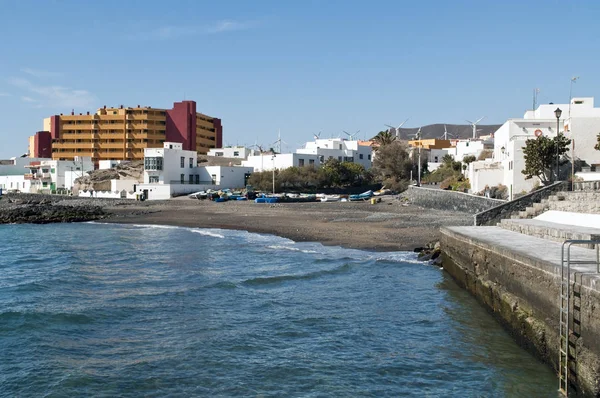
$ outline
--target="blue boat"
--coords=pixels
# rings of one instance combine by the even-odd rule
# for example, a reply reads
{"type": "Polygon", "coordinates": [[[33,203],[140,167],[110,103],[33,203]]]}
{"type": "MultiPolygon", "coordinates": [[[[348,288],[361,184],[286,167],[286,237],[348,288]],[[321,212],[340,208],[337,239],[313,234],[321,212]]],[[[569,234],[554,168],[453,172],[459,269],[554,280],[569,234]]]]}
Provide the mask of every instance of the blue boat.
{"type": "Polygon", "coordinates": [[[260,197],[255,199],[255,203],[277,203],[279,198],[275,197],[260,197]]]}
{"type": "Polygon", "coordinates": [[[373,196],[373,191],[370,190],[360,194],[350,195],[349,198],[350,201],[368,200],[369,199],[373,196]]]}

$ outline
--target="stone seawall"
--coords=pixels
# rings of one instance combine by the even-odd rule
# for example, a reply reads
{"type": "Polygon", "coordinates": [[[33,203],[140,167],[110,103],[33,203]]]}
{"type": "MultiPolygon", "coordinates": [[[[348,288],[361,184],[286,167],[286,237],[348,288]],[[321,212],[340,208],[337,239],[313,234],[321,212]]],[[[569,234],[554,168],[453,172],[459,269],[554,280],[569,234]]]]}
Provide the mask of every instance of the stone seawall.
{"type": "Polygon", "coordinates": [[[494,199],[453,191],[446,191],[446,190],[409,186],[409,188],[400,195],[406,198],[412,203],[419,206],[433,209],[458,211],[473,214],[479,213],[504,203],[506,202],[502,200],[494,199]]]}
{"type": "MultiPolygon", "coordinates": [[[[559,347],[558,325],[559,317],[558,297],[560,282],[559,265],[547,259],[557,257],[560,265],[560,243],[549,242],[548,251],[552,251],[552,256],[539,257],[532,246],[530,254],[511,250],[510,244],[496,244],[493,239],[479,239],[478,235],[485,233],[484,229],[493,227],[467,227],[477,230],[469,234],[461,232],[465,227],[442,228],[441,243],[443,268],[463,287],[475,296],[477,300],[489,310],[522,347],[527,349],[554,368],[558,369],[559,347]]],[[[577,331],[579,335],[574,344],[573,372],[571,381],[581,396],[600,397],[600,307],[599,278],[581,272],[572,274],[576,281],[571,302],[580,296],[580,308],[576,314],[579,324],[577,331]]]]}
{"type": "Polygon", "coordinates": [[[539,203],[543,199],[547,198],[555,193],[566,189],[567,185],[563,182],[558,182],[533,192],[511,201],[503,203],[491,208],[485,210],[475,215],[475,221],[474,225],[480,226],[491,225],[495,225],[503,219],[511,218],[512,215],[524,210],[535,203],[539,203]]]}

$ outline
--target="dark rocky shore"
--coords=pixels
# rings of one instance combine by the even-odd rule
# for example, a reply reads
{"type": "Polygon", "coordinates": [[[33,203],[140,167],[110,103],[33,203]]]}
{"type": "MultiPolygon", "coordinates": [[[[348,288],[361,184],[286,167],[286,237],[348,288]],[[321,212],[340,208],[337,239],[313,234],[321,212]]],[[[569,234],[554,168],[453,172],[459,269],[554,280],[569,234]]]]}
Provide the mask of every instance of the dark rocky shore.
{"type": "Polygon", "coordinates": [[[0,202],[0,224],[27,223],[41,224],[52,223],[77,222],[97,220],[105,218],[107,214],[102,205],[98,203],[93,203],[89,201],[82,202],[78,200],[74,199],[57,196],[24,194],[9,194],[3,196],[0,202]]]}

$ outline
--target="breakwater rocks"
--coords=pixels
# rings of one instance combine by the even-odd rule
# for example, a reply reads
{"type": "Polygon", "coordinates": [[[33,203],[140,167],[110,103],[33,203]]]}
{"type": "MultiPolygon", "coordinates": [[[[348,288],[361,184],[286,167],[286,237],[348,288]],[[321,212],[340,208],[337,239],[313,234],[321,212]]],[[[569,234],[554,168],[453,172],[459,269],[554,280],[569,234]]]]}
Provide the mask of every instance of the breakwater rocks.
{"type": "Polygon", "coordinates": [[[106,213],[101,206],[93,203],[84,203],[74,200],[66,200],[60,197],[49,197],[42,195],[5,195],[0,201],[0,224],[27,223],[43,224],[50,223],[77,222],[97,220],[106,217],[106,213]]]}

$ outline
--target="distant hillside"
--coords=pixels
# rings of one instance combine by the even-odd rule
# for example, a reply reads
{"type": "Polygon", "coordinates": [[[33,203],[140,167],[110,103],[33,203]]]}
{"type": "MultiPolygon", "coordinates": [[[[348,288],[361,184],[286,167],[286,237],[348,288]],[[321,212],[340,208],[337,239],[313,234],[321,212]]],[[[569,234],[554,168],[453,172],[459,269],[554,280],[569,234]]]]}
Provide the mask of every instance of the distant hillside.
{"type": "MultiPolygon", "coordinates": [[[[443,138],[445,125],[446,127],[449,139],[456,138],[472,138],[472,128],[470,125],[436,124],[421,127],[422,139],[443,138]]],[[[477,130],[478,136],[493,134],[501,125],[497,124],[495,125],[478,125],[477,130]]],[[[419,128],[400,128],[400,139],[404,140],[413,139],[419,128]]]]}

